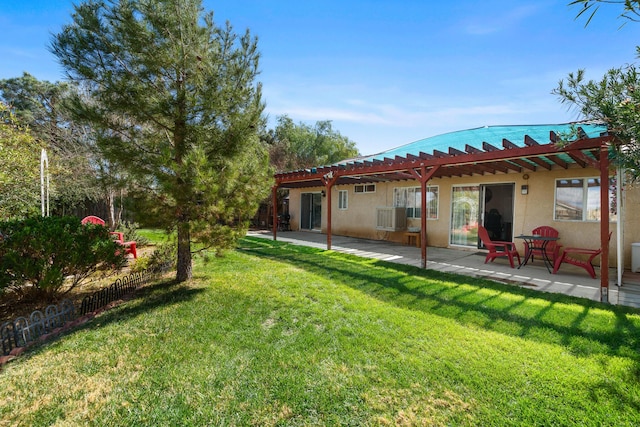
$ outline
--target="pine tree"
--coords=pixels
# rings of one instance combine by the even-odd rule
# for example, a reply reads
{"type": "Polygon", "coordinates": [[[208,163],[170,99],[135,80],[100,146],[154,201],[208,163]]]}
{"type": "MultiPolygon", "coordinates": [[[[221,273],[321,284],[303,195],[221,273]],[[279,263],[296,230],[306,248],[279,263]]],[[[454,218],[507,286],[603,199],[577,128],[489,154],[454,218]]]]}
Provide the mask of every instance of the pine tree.
{"type": "Polygon", "coordinates": [[[72,22],[53,38],[51,49],[67,72],[68,77],[79,85],[83,95],[74,99],[71,107],[75,118],[89,122],[98,132],[96,139],[103,155],[127,173],[135,184],[132,193],[140,197],[145,208],[137,212],[170,230],[177,230],[178,241],[177,280],[184,281],[192,276],[192,243],[199,243],[218,252],[230,247],[243,235],[260,199],[268,193],[270,174],[266,152],[257,135],[264,123],[260,84],[256,82],[259,60],[257,41],[248,30],[241,36],[236,35],[228,22],[223,28],[215,25],[212,13],[205,13],[199,0],[129,0],[95,1],[91,0],[76,6],[72,22]]]}

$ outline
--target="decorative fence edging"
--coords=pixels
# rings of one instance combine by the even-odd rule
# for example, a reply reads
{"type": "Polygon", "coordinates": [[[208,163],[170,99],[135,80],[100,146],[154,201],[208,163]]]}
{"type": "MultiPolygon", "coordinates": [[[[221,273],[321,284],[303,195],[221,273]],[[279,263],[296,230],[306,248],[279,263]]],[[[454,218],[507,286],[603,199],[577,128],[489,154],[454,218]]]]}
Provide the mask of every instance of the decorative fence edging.
{"type": "Polygon", "coordinates": [[[154,278],[159,274],[169,270],[170,264],[154,270],[149,269],[139,272],[131,273],[123,278],[119,278],[109,286],[97,291],[83,299],[77,311],[71,300],[65,299],[57,305],[49,305],[44,311],[36,310],[28,317],[19,317],[12,321],[3,322],[0,326],[0,345],[2,352],[0,356],[0,366],[22,353],[25,348],[37,341],[44,341],[52,335],[56,335],[65,330],[83,323],[95,316],[95,313],[115,301],[132,292],[142,284],[154,278]]]}
{"type": "Polygon", "coordinates": [[[0,340],[2,347],[2,355],[8,355],[15,348],[20,347],[24,347],[45,335],[61,327],[67,322],[72,321],[75,317],[75,309],[71,300],[65,299],[58,305],[51,305],[46,308],[44,314],[39,310],[33,311],[29,317],[20,317],[11,322],[6,322],[0,325],[0,340]]]}
{"type": "Polygon", "coordinates": [[[148,269],[141,272],[132,273],[122,278],[119,278],[109,286],[95,292],[91,295],[84,298],[81,304],[79,312],[80,316],[95,311],[105,306],[111,302],[119,299],[124,295],[136,289],[139,284],[141,284],[149,278],[148,269]]]}

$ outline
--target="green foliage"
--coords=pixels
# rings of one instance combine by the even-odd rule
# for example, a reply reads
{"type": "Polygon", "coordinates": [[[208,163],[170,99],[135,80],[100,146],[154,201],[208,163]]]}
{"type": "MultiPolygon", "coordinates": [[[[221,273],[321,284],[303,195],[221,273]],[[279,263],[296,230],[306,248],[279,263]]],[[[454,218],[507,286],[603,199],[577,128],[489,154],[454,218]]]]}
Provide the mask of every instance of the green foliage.
{"type": "MultiPolygon", "coordinates": [[[[585,80],[585,71],[581,69],[574,73],[570,73],[565,80],[561,80],[552,93],[558,96],[561,102],[578,111],[585,119],[603,122],[608,126],[610,134],[615,136],[617,140],[611,150],[617,166],[629,169],[630,175],[636,180],[640,179],[640,75],[636,66],[632,64],[618,68],[612,68],[599,80],[585,80]]],[[[623,0],[606,2],[624,4],[624,13],[620,15],[630,19],[638,14],[640,3],[636,1],[623,0]]],[[[592,14],[588,17],[589,22],[598,9],[600,1],[584,1],[573,1],[571,4],[582,4],[583,8],[578,16],[590,10],[592,14]]],[[[637,52],[640,58],[640,47],[637,52]]]]}
{"type": "Polygon", "coordinates": [[[117,226],[117,231],[122,232],[124,237],[124,241],[135,241],[138,247],[147,246],[150,242],[146,236],[142,235],[138,232],[139,228],[138,224],[134,222],[124,221],[117,226]]]}
{"type": "Polygon", "coordinates": [[[156,247],[150,256],[140,257],[135,263],[132,268],[132,271],[141,271],[149,269],[153,271],[159,271],[170,265],[170,269],[175,267],[175,263],[177,252],[177,247],[175,242],[166,242],[156,247]]]}
{"type": "Polygon", "coordinates": [[[111,271],[115,268],[120,268],[126,262],[124,253],[112,239],[106,227],[90,224],[82,225],[79,219],[74,217],[32,217],[22,220],[14,220],[0,223],[0,290],[10,289],[24,295],[33,291],[36,297],[53,297],[66,288],[65,292],[80,284],[91,275],[99,271],[111,271]]]}
{"type": "Polygon", "coordinates": [[[574,0],[569,3],[570,6],[577,5],[581,5],[582,8],[576,17],[580,17],[583,15],[587,16],[587,20],[585,26],[588,26],[599,9],[601,3],[614,4],[621,5],[623,8],[620,17],[632,21],[640,21],[640,0],[574,0]]]}
{"type": "Polygon", "coordinates": [[[98,184],[99,163],[96,158],[96,150],[92,148],[93,142],[90,137],[91,133],[89,129],[72,120],[63,104],[77,88],[69,83],[42,81],[25,72],[22,76],[8,79],[0,80],[0,99],[9,105],[23,124],[28,125],[31,132],[40,145],[47,149],[49,161],[49,171],[51,178],[51,205],[53,212],[68,208],[72,208],[88,200],[97,200],[102,192],[98,184]]]}
{"type": "Polygon", "coordinates": [[[40,168],[39,164],[41,151],[39,144],[35,141],[27,127],[23,126],[4,103],[0,102],[0,218],[22,217],[37,213],[40,208],[40,168]]]}
{"type": "Polygon", "coordinates": [[[263,137],[268,141],[271,160],[271,164],[275,166],[278,171],[288,171],[323,165],[328,165],[339,161],[358,156],[359,152],[354,142],[332,129],[331,121],[318,121],[313,127],[303,123],[296,124],[287,115],[277,117],[277,127],[263,137]]]}
{"type": "Polygon", "coordinates": [[[271,176],[267,153],[257,136],[264,123],[261,87],[257,82],[259,56],[257,42],[248,31],[239,37],[229,24],[222,28],[215,25],[212,12],[204,14],[200,0],[175,0],[155,1],[131,0],[118,2],[87,1],[76,6],[72,22],[53,38],[51,49],[66,70],[70,79],[82,85],[83,95],[75,98],[71,105],[75,118],[90,124],[98,132],[97,141],[103,155],[112,162],[114,167],[127,173],[134,187],[128,194],[139,199],[139,221],[146,225],[152,224],[178,233],[178,255],[177,278],[181,281],[191,277],[191,242],[198,242],[222,250],[231,247],[245,231],[260,201],[269,191],[271,176]]]}

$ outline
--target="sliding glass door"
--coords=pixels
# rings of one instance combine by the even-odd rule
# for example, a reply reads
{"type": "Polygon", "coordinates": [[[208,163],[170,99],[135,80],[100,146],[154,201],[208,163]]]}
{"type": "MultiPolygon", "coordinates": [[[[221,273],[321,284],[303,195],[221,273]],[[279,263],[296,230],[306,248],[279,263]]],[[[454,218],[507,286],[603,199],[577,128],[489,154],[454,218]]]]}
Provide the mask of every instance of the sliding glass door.
{"type": "Polygon", "coordinates": [[[301,193],[301,208],[300,225],[301,229],[312,230],[321,230],[321,215],[322,197],[320,193],[301,193]]]}
{"type": "Polygon", "coordinates": [[[450,231],[450,244],[464,246],[477,247],[478,237],[477,231],[480,208],[479,204],[480,200],[480,186],[474,185],[469,186],[453,186],[452,191],[451,226],[450,231]]]}

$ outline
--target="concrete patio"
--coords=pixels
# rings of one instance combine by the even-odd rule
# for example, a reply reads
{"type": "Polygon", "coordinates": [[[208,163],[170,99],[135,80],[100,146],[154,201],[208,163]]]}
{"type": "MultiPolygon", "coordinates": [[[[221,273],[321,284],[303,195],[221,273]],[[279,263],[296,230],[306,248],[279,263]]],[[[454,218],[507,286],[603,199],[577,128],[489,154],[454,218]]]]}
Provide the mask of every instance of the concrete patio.
{"type": "MultiPolygon", "coordinates": [[[[556,275],[551,274],[540,260],[528,264],[519,269],[510,267],[507,258],[497,259],[492,263],[484,264],[486,251],[427,247],[427,268],[466,275],[486,278],[505,283],[522,286],[540,291],[558,293],[600,301],[600,281],[598,269],[598,278],[592,279],[585,270],[564,263],[556,275]]],[[[362,239],[332,235],[332,250],[370,258],[419,267],[421,263],[421,252],[419,248],[386,241],[362,239]]],[[[609,303],[640,307],[640,293],[636,283],[640,283],[635,274],[625,273],[622,287],[616,286],[617,274],[615,269],[610,269],[609,303]]],[[[277,240],[294,244],[326,249],[326,235],[318,232],[297,232],[287,231],[277,233],[277,240]]],[[[249,236],[273,239],[272,232],[264,230],[251,230],[249,236]]],[[[522,257],[523,250],[519,247],[519,251],[522,257]]]]}

